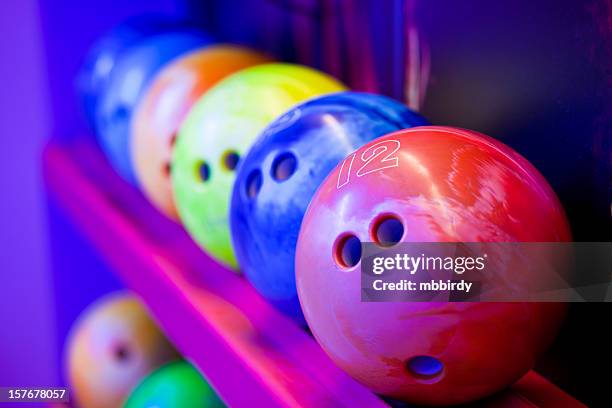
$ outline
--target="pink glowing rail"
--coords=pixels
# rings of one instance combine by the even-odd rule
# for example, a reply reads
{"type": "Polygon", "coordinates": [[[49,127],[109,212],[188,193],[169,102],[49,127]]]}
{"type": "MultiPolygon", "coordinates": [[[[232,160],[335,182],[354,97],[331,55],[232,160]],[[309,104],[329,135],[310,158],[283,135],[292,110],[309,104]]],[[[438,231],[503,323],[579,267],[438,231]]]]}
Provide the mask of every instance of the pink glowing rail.
{"type": "MultiPolygon", "coordinates": [[[[332,362],[309,334],[278,312],[254,291],[244,279],[218,265],[199,250],[180,226],[167,219],[150,206],[138,191],[121,180],[111,169],[98,149],[91,142],[81,141],[67,145],[51,144],[44,152],[44,173],[50,194],[114,269],[127,286],[141,296],[167,334],[185,356],[201,369],[228,405],[238,407],[296,407],[379,407],[388,406],[385,402],[345,374],[332,362]]],[[[489,407],[583,407],[583,405],[532,371],[510,389],[478,404],[489,407]]]]}

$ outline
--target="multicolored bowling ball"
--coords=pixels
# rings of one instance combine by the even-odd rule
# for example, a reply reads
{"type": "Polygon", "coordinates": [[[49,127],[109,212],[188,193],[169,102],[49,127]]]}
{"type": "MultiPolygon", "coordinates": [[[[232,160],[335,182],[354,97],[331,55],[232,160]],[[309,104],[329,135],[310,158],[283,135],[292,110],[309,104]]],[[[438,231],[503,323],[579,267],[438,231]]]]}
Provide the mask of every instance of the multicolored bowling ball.
{"type": "Polygon", "coordinates": [[[148,315],[141,303],[132,295],[121,293],[107,296],[90,306],[75,323],[68,338],[65,356],[67,373],[71,395],[82,408],[101,408],[120,406],[132,390],[145,375],[162,365],[178,358],[178,354],[148,315]]]}
{"type": "Polygon", "coordinates": [[[187,362],[183,361],[176,361],[160,368],[145,378],[132,393],[124,405],[124,408],[148,408],[152,407],[163,408],[184,408],[188,407],[221,408],[225,406],[197,369],[187,362]]]}
{"type": "Polygon", "coordinates": [[[174,153],[172,180],[178,212],[185,226],[192,236],[213,258],[232,268],[237,267],[231,243],[229,229],[229,202],[238,162],[262,130],[278,116],[302,101],[320,95],[344,90],[344,86],[328,75],[303,66],[276,63],[261,65],[243,70],[225,79],[208,91],[194,106],[188,115],[180,131],[174,153]]]}
{"type": "Polygon", "coordinates": [[[87,54],[77,76],[76,87],[87,119],[93,126],[97,103],[101,91],[106,88],[110,75],[122,53],[141,40],[162,30],[171,24],[171,22],[150,16],[129,20],[119,25],[98,40],[87,54]]]}
{"type": "Polygon", "coordinates": [[[373,242],[383,247],[403,242],[553,242],[571,240],[563,209],[547,182],[529,162],[505,145],[482,134],[461,129],[427,126],[395,132],[366,144],[336,166],[314,196],[303,220],[296,251],[296,275],[298,294],[307,321],[316,339],[338,365],[375,392],[411,403],[429,405],[451,405],[475,400],[508,386],[532,368],[536,358],[552,339],[562,319],[564,307],[561,303],[410,302],[381,303],[361,302],[361,242],[373,242]]]}
{"type": "Polygon", "coordinates": [[[344,92],[312,99],[290,110],[271,124],[257,140],[243,160],[234,185],[231,204],[230,221],[233,246],[240,268],[247,278],[262,295],[289,315],[303,323],[303,316],[297,296],[294,266],[296,244],[301,223],[306,209],[318,187],[333,168],[350,153],[371,140],[397,130],[428,124],[425,120],[402,104],[386,97],[370,94],[351,92],[344,92]]]}
{"type": "Polygon", "coordinates": [[[138,105],[132,124],[131,154],[138,182],[146,196],[164,213],[174,219],[178,219],[173,197],[170,176],[172,152],[177,133],[181,124],[194,102],[212,86],[225,77],[242,69],[269,61],[267,57],[257,52],[242,47],[226,45],[218,45],[191,52],[166,65],[155,78],[138,105]]]}
{"type": "Polygon", "coordinates": [[[211,41],[204,35],[195,30],[165,32],[149,37],[122,53],[115,66],[108,81],[107,86],[101,94],[96,114],[96,127],[100,143],[111,163],[119,173],[128,181],[134,183],[135,177],[129,150],[129,142],[132,116],[136,106],[144,94],[156,73],[166,64],[189,51],[209,45],[211,41]]]}

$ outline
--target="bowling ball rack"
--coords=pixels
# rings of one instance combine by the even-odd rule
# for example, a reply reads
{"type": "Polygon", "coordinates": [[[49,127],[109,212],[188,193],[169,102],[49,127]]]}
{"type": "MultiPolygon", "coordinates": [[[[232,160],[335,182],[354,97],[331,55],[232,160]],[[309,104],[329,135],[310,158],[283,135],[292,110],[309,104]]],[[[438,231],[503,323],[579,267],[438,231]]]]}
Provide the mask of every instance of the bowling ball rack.
{"type": "MultiPolygon", "coordinates": [[[[330,360],[309,333],[268,304],[243,278],[217,264],[199,249],[180,225],[168,219],[151,206],[138,190],[122,180],[112,169],[97,146],[88,138],[76,138],[69,142],[52,141],[45,149],[43,157],[45,184],[50,198],[108,264],[126,286],[141,297],[167,335],[183,355],[202,371],[226,403],[233,407],[265,406],[269,407],[296,406],[407,407],[402,403],[382,399],[348,376],[330,360]]],[[[532,370],[508,389],[476,404],[480,407],[581,407],[585,406],[532,370]]]]}

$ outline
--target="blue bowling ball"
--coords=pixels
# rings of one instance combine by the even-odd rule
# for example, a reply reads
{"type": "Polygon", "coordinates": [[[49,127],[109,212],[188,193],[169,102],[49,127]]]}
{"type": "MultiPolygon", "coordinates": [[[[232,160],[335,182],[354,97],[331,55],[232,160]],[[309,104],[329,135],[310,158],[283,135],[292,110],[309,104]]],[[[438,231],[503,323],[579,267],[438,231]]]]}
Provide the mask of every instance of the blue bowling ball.
{"type": "Polygon", "coordinates": [[[77,91],[86,118],[91,126],[94,126],[94,119],[98,98],[102,90],[106,88],[106,85],[119,57],[124,51],[143,39],[147,37],[160,32],[168,27],[172,26],[173,22],[154,16],[144,16],[128,20],[117,26],[97,41],[87,54],[77,75],[76,83],[77,91]]]}
{"type": "Polygon", "coordinates": [[[313,99],[293,108],[268,126],[250,149],[240,165],[232,194],[230,218],[232,241],[238,263],[246,277],[261,294],[281,310],[301,323],[305,324],[297,295],[294,268],[295,249],[302,219],[314,193],[332,169],[349,154],[375,138],[397,130],[428,124],[426,120],[400,103],[383,96],[352,92],[342,92],[313,99]]]}
{"type": "Polygon", "coordinates": [[[111,163],[123,178],[132,183],[136,183],[129,150],[132,115],[138,103],[157,72],[169,62],[186,53],[211,44],[211,40],[201,32],[191,30],[160,33],[144,39],[123,52],[118,59],[115,67],[112,71],[106,87],[102,92],[96,111],[95,123],[100,144],[105,152],[111,163]]]}

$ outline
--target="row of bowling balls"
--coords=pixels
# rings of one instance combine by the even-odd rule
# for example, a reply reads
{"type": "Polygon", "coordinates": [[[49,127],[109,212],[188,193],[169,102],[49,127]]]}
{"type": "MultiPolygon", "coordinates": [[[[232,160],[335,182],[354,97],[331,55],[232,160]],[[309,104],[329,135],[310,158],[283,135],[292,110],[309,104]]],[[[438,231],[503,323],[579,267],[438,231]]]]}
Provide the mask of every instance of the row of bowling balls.
{"type": "Polygon", "coordinates": [[[164,336],[136,296],[126,293],[113,293],[98,300],[87,308],[73,325],[66,344],[65,364],[71,397],[80,408],[149,408],[153,407],[168,408],[202,407],[211,408],[221,408],[225,406],[198,371],[190,363],[181,359],[178,353],[164,336]]]}
{"type": "Polygon", "coordinates": [[[420,404],[455,404],[481,398],[510,384],[526,372],[553,337],[562,319],[564,306],[552,303],[361,303],[359,270],[362,241],[387,246],[400,242],[550,242],[571,240],[563,209],[549,185],[529,162],[497,140],[468,130],[428,125],[425,119],[398,102],[382,96],[348,91],[335,79],[307,67],[271,62],[263,55],[235,46],[217,45],[192,33],[161,33],[148,37],[122,51],[98,97],[95,120],[102,145],[121,175],[138,184],[159,210],[180,221],[207,253],[230,268],[239,269],[262,295],[300,323],[307,323],[319,343],[339,366],[377,393],[420,404]]]}
{"type": "Polygon", "coordinates": [[[100,143],[114,167],[125,179],[139,186],[152,203],[171,218],[181,222],[206,252],[229,268],[241,270],[261,294],[297,320],[304,323],[296,289],[294,267],[295,249],[301,221],[314,192],[333,167],[358,147],[386,133],[425,124],[426,120],[400,103],[382,96],[345,91],[345,87],[332,77],[307,67],[273,62],[265,55],[242,47],[216,44],[199,31],[170,29],[168,24],[138,21],[120,26],[94,48],[80,76],[82,100],[99,137],[100,143]]]}

